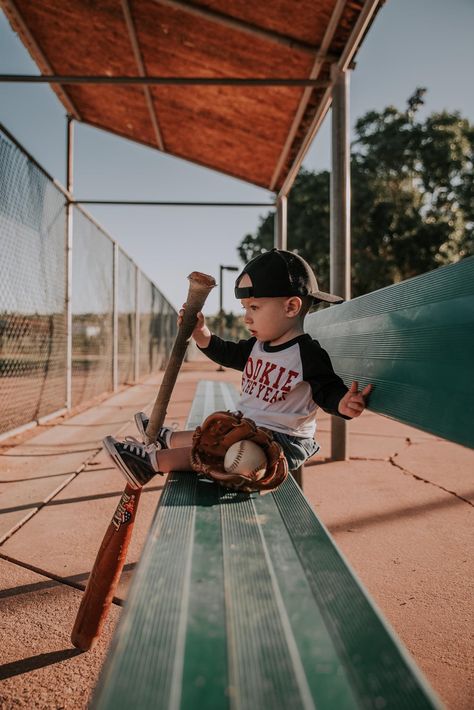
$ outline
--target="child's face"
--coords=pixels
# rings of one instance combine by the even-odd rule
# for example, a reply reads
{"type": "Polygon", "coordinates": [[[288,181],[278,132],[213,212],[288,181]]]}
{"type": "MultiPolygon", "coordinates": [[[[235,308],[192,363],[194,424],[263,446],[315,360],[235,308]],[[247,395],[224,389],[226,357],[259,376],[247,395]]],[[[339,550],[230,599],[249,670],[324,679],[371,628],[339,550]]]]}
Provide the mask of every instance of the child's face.
{"type": "MultiPolygon", "coordinates": [[[[283,342],[294,334],[300,324],[295,312],[294,302],[298,300],[301,307],[301,299],[284,297],[256,298],[242,298],[241,303],[244,310],[244,322],[250,333],[260,341],[274,343],[283,342]]],[[[247,274],[244,275],[238,285],[242,287],[250,286],[251,282],[247,274]]]]}

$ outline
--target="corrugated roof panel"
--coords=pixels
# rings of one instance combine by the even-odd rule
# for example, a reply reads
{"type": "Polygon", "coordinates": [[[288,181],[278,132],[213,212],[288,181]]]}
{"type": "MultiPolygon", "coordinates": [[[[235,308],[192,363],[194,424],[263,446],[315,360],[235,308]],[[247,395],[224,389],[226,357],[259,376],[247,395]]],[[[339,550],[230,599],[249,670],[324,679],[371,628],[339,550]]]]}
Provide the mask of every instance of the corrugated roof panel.
{"type": "MultiPolygon", "coordinates": [[[[13,25],[43,72],[68,75],[140,76],[140,68],[133,45],[134,37],[147,76],[182,77],[304,78],[309,76],[338,0],[276,0],[271,3],[248,0],[209,0],[199,3],[174,0],[102,0],[98,2],[46,0],[36,4],[26,0],[5,0],[4,7],[13,25]]],[[[292,165],[325,91],[315,88],[295,127],[293,122],[305,90],[301,87],[163,86],[153,88],[86,84],[54,87],[63,103],[69,98],[82,121],[156,148],[159,142],[154,124],[158,125],[166,152],[268,188],[278,189],[292,165]]],[[[347,0],[326,48],[332,56],[341,54],[364,4],[361,0],[347,0]]],[[[318,78],[329,79],[329,62],[323,62],[318,78]]]]}

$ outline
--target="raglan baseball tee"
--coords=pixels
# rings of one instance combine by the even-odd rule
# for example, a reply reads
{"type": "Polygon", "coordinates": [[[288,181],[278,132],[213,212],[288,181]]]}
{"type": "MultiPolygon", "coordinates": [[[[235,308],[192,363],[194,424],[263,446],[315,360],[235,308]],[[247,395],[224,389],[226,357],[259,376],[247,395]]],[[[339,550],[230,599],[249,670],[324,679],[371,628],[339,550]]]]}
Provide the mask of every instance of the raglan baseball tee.
{"type": "Polygon", "coordinates": [[[201,349],[204,354],[221,365],[242,371],[241,392],[236,407],[257,424],[275,431],[298,437],[310,438],[314,436],[316,428],[316,412],[319,406],[328,413],[341,416],[338,412],[339,400],[347,393],[347,388],[341,379],[334,371],[328,353],[309,334],[303,334],[287,342],[276,346],[258,341],[255,337],[237,342],[225,341],[213,334],[207,348],[201,349]]]}

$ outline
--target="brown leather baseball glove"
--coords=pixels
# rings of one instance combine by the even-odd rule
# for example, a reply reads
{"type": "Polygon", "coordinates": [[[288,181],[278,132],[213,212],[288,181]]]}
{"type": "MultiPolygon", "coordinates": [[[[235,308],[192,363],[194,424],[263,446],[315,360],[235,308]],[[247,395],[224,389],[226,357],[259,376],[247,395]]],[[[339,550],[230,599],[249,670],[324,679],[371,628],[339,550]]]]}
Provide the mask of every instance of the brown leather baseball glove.
{"type": "Polygon", "coordinates": [[[226,487],[245,492],[276,489],[288,476],[288,465],[280,445],[273,440],[271,433],[259,427],[251,420],[243,417],[242,412],[217,411],[206,418],[202,425],[196,428],[193,437],[191,460],[193,469],[207,477],[217,481],[226,487]],[[251,475],[245,476],[239,473],[227,473],[224,467],[224,458],[227,451],[232,444],[245,439],[253,441],[264,450],[267,460],[266,470],[264,476],[258,480],[251,475]]]}

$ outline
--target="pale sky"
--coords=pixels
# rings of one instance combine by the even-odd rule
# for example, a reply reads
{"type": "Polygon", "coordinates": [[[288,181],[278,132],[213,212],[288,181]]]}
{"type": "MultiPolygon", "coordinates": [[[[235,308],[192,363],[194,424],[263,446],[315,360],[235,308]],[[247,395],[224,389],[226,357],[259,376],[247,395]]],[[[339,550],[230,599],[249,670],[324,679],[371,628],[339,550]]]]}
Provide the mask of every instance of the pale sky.
{"type": "MultiPolygon", "coordinates": [[[[474,63],[474,0],[388,0],[379,12],[357,56],[357,66],[351,74],[351,124],[368,110],[379,110],[390,104],[403,108],[407,99],[418,85],[427,87],[426,103],[421,115],[442,110],[458,110],[474,123],[474,96],[472,74],[474,63]]],[[[267,212],[257,208],[200,208],[88,206],[88,211],[125,250],[177,308],[187,293],[187,275],[195,269],[219,277],[219,264],[240,265],[236,249],[244,235],[257,229],[259,218],[267,212]]],[[[84,125],[76,124],[74,189],[77,198],[116,199],[234,201],[271,201],[273,196],[270,192],[84,125]]],[[[65,183],[65,111],[49,86],[13,85],[0,85],[0,120],[58,182],[65,183]]],[[[38,69],[0,11],[0,73],[38,73],[38,69]]],[[[306,168],[319,171],[330,167],[330,117],[329,113],[304,162],[306,168]]],[[[224,309],[240,310],[233,296],[233,273],[224,275],[224,309]]],[[[218,306],[218,292],[216,288],[207,301],[206,312],[214,313],[218,306]]],[[[287,246],[291,248],[290,233],[287,246]]]]}

